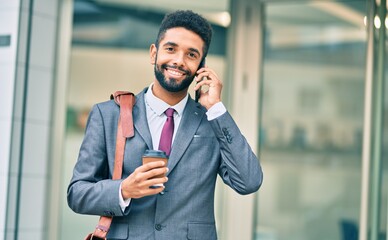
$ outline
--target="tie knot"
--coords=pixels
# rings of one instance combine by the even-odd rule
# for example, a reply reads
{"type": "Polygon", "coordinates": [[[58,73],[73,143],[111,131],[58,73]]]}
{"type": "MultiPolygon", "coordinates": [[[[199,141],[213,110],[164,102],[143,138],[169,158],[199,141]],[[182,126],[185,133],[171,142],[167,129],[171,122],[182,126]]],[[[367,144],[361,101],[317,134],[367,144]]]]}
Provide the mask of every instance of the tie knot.
{"type": "Polygon", "coordinates": [[[166,116],[168,117],[172,117],[174,113],[175,109],[171,108],[168,108],[165,112],[166,116]]]}

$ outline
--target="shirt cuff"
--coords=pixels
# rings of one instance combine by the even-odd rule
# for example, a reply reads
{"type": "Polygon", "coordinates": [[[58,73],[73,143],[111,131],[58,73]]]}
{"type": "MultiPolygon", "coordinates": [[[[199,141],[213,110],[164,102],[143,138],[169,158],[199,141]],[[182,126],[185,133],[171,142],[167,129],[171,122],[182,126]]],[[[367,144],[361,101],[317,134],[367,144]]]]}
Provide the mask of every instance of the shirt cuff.
{"type": "Polygon", "coordinates": [[[226,108],[223,104],[222,102],[218,102],[210,108],[209,108],[207,112],[206,111],[208,121],[210,121],[220,116],[226,112],[226,108]]]}
{"type": "Polygon", "coordinates": [[[119,204],[123,212],[125,211],[125,208],[129,206],[131,199],[132,198],[125,199],[125,201],[121,193],[121,185],[122,185],[120,182],[119,195],[119,204]]]}

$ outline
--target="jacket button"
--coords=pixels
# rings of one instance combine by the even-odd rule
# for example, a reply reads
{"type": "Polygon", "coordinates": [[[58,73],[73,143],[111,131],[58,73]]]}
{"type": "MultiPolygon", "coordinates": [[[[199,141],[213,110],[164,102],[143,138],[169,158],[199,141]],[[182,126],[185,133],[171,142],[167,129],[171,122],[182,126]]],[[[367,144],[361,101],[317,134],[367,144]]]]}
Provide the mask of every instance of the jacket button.
{"type": "Polygon", "coordinates": [[[163,195],[166,193],[163,191],[162,191],[158,194],[163,195]]]}
{"type": "Polygon", "coordinates": [[[162,229],[162,228],[161,224],[157,224],[156,223],[155,228],[157,231],[161,231],[162,229]]]}

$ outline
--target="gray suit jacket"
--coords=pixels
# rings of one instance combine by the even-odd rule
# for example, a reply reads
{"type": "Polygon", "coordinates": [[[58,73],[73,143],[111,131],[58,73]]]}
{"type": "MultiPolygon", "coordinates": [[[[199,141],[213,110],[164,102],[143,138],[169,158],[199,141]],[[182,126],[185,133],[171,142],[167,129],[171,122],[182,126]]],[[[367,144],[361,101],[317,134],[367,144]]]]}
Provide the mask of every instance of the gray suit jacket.
{"type": "MultiPolygon", "coordinates": [[[[168,176],[169,180],[165,185],[165,191],[159,194],[131,200],[129,207],[123,212],[119,205],[119,188],[121,180],[111,180],[113,169],[116,132],[119,113],[119,108],[113,101],[109,101],[95,105],[90,113],[84,139],[68,190],[68,204],[73,211],[83,214],[114,216],[110,231],[108,235],[108,239],[133,239],[140,240],[161,239],[165,240],[196,239],[217,239],[214,214],[214,193],[217,174],[221,177],[224,182],[241,195],[256,192],[262,183],[262,171],[258,160],[228,112],[214,120],[208,121],[203,107],[189,98],[178,130],[176,134],[168,164],[169,171],[168,176]]],[[[152,141],[147,122],[144,98],[145,90],[136,96],[136,103],[133,109],[135,136],[126,142],[123,170],[124,179],[142,164],[142,156],[146,149],[152,149],[152,141]]]]}

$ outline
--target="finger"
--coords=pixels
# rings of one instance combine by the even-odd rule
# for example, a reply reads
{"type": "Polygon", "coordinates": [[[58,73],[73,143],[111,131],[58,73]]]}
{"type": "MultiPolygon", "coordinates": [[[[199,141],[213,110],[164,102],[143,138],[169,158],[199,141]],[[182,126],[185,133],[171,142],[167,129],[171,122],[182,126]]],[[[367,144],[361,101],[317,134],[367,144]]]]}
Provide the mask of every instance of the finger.
{"type": "MultiPolygon", "coordinates": [[[[166,173],[167,173],[168,169],[167,167],[159,166],[161,165],[159,161],[157,162],[152,162],[145,164],[142,166],[138,167],[132,175],[133,175],[134,182],[140,186],[144,186],[144,181],[148,180],[149,179],[158,175],[162,175],[166,173]],[[160,164],[155,164],[158,163],[160,164]],[[150,168],[153,167],[155,168],[150,168]]],[[[163,164],[164,166],[164,162],[162,162],[163,164]]]]}
{"type": "Polygon", "coordinates": [[[198,69],[196,73],[199,74],[205,71],[206,71],[207,68],[205,67],[200,68],[199,71],[198,69]]]}
{"type": "Polygon", "coordinates": [[[163,186],[152,188],[150,188],[150,186],[145,187],[140,190],[135,194],[131,197],[134,198],[141,198],[143,197],[157,194],[161,192],[166,188],[162,185],[163,186]]]}
{"type": "Polygon", "coordinates": [[[206,66],[204,67],[203,67],[197,70],[197,74],[201,73],[202,72],[208,71],[209,72],[214,72],[214,70],[206,66]]]}
{"type": "Polygon", "coordinates": [[[210,86],[211,83],[212,85],[213,81],[214,80],[207,79],[205,80],[204,80],[200,82],[198,82],[194,88],[196,90],[205,85],[210,86]]]}
{"type": "Polygon", "coordinates": [[[149,179],[159,175],[164,175],[168,172],[168,168],[166,167],[161,167],[163,168],[158,168],[152,169],[146,172],[142,173],[142,178],[146,180],[147,179],[149,179]]]}
{"type": "Polygon", "coordinates": [[[156,168],[160,168],[165,166],[165,162],[163,161],[156,161],[152,162],[149,162],[144,164],[136,169],[135,171],[137,170],[139,172],[146,172],[152,169],[156,168]]]}
{"type": "Polygon", "coordinates": [[[197,71],[196,74],[199,75],[199,74],[207,72],[207,73],[212,74],[218,78],[217,74],[216,73],[213,69],[209,68],[205,67],[207,68],[202,68],[197,71]]]}
{"type": "Polygon", "coordinates": [[[213,83],[214,85],[214,83],[218,84],[221,83],[221,82],[217,76],[217,75],[214,74],[210,72],[204,72],[202,76],[204,76],[204,80],[210,80],[206,83],[208,84],[213,83]]]}
{"type": "Polygon", "coordinates": [[[195,80],[196,84],[197,84],[202,81],[205,80],[205,77],[200,77],[196,76],[195,80]]]}
{"type": "Polygon", "coordinates": [[[167,182],[168,181],[168,177],[162,177],[158,178],[153,178],[145,181],[144,183],[144,187],[148,187],[153,186],[159,184],[163,184],[167,182]]]}
{"type": "Polygon", "coordinates": [[[209,79],[210,72],[202,72],[198,74],[196,80],[198,82],[200,82],[207,79],[208,77],[209,79]]]}
{"type": "Polygon", "coordinates": [[[194,89],[195,91],[199,89],[204,85],[205,85],[204,79],[203,81],[197,83],[194,87],[194,89]]]}

